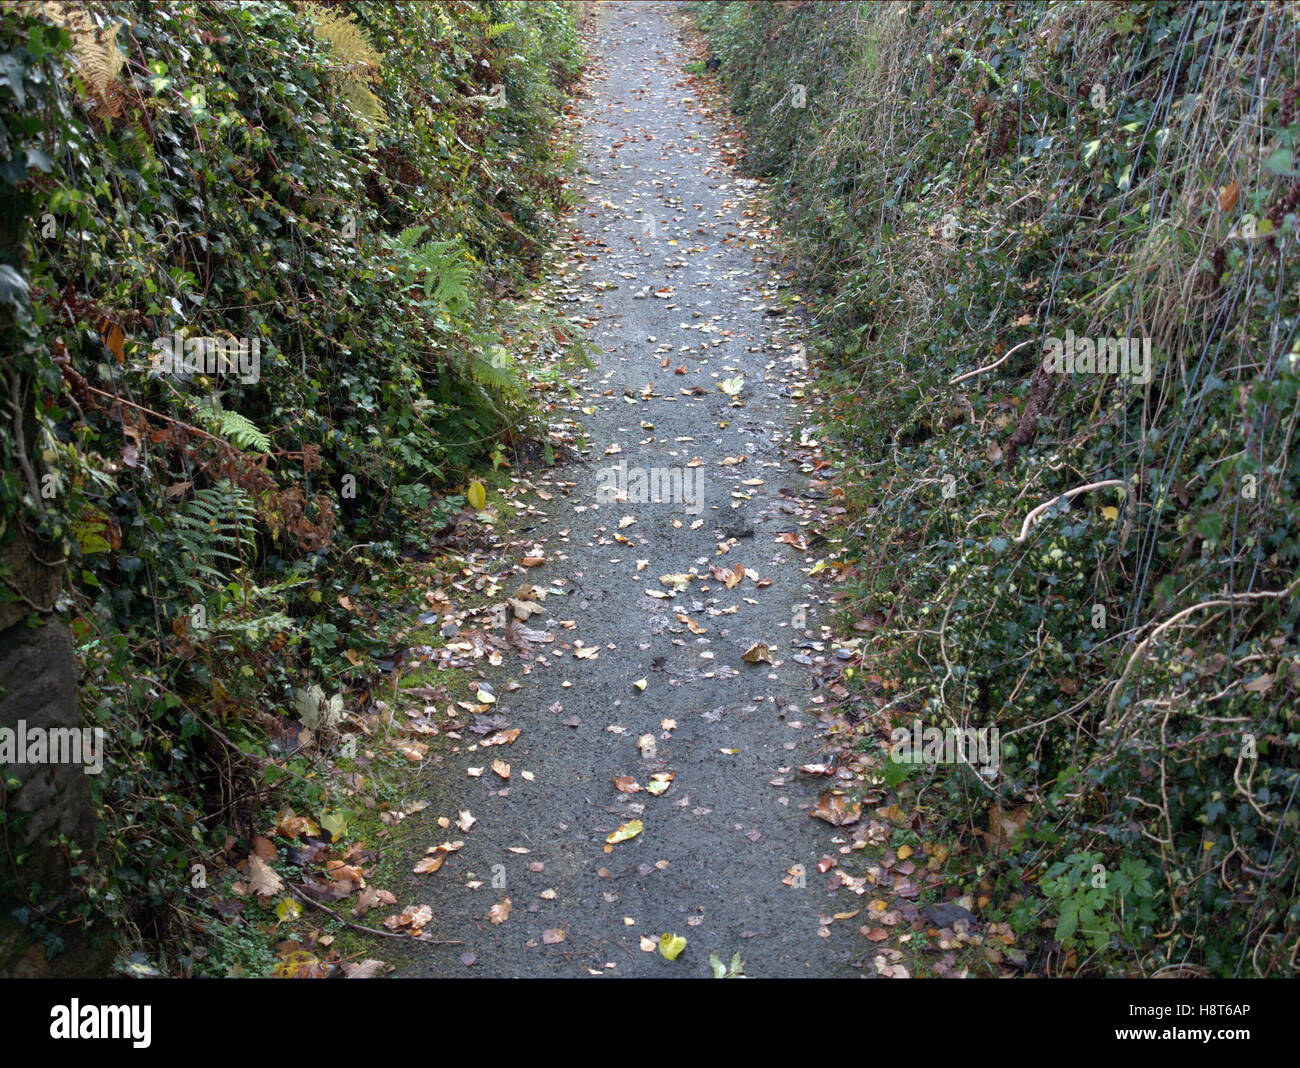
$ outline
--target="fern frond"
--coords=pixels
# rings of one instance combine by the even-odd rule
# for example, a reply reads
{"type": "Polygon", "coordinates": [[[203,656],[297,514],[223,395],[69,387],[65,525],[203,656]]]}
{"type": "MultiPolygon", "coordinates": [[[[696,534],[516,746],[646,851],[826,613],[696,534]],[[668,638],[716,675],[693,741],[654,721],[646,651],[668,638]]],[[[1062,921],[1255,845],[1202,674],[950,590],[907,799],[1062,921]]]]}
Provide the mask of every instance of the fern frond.
{"type": "Polygon", "coordinates": [[[266,454],[271,452],[271,439],[247,418],[240,413],[212,406],[205,403],[200,406],[201,413],[209,428],[236,447],[245,451],[254,451],[266,454]]]}
{"type": "Polygon", "coordinates": [[[364,32],[356,23],[353,16],[318,3],[307,3],[302,6],[313,23],[313,32],[317,39],[329,42],[332,52],[341,62],[343,69],[335,75],[339,91],[358,128],[367,134],[370,149],[377,147],[377,136],[387,125],[387,115],[382,103],[366,84],[377,76],[383,57],[371,44],[364,32]]]}
{"type": "Polygon", "coordinates": [[[416,249],[416,245],[427,229],[424,225],[405,229],[391,245],[398,254],[394,268],[404,286],[421,284],[426,301],[436,301],[454,315],[459,314],[470,306],[470,285],[474,264],[457,239],[431,241],[416,249]]]}
{"type": "Polygon", "coordinates": [[[230,579],[231,572],[247,563],[255,551],[256,512],[247,492],[227,481],[196,491],[193,496],[167,515],[173,547],[161,557],[164,572],[172,588],[187,591],[198,601],[203,601],[212,588],[224,586],[230,579]]]}
{"type": "Polygon", "coordinates": [[[377,72],[383,57],[372,45],[362,29],[356,24],[352,15],[318,3],[308,3],[303,6],[313,23],[313,31],[318,38],[329,42],[335,55],[344,63],[360,72],[369,74],[377,72]]]}
{"type": "Polygon", "coordinates": [[[498,392],[514,398],[520,398],[527,393],[528,384],[513,357],[503,346],[495,345],[488,356],[472,352],[469,361],[469,372],[472,379],[476,382],[498,392]]]}
{"type": "Polygon", "coordinates": [[[86,85],[98,99],[96,110],[102,117],[115,116],[120,113],[117,81],[125,62],[125,56],[116,43],[117,34],[125,22],[101,29],[93,20],[86,4],[66,2],[24,2],[14,6],[25,14],[34,15],[70,32],[72,37],[72,51],[79,73],[86,85]]]}
{"type": "Polygon", "coordinates": [[[368,145],[372,149],[378,146],[378,135],[387,123],[387,115],[382,103],[379,99],[367,86],[355,81],[347,81],[342,85],[340,90],[349,108],[354,114],[360,127],[368,136],[368,145]]]}
{"type": "Polygon", "coordinates": [[[429,228],[423,225],[416,225],[404,229],[397,237],[397,243],[404,249],[413,249],[429,228]]]}

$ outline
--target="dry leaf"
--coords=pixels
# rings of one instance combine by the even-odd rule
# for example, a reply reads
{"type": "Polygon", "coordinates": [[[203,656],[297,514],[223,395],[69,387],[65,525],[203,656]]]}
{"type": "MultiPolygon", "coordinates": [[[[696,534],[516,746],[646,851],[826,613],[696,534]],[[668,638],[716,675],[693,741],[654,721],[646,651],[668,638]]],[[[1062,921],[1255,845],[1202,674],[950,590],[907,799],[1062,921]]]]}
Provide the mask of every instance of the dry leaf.
{"type": "Polygon", "coordinates": [[[256,894],[263,897],[270,897],[282,891],[284,886],[284,880],[260,857],[255,854],[249,856],[248,867],[249,887],[256,894]]]}
{"type": "Polygon", "coordinates": [[[615,844],[632,839],[643,832],[643,823],[639,820],[633,820],[623,824],[614,832],[609,835],[606,840],[608,844],[615,844]]]}
{"type": "Polygon", "coordinates": [[[835,826],[846,826],[857,822],[861,817],[861,806],[859,802],[848,802],[843,795],[827,793],[820,797],[816,806],[811,813],[814,817],[821,819],[835,826]]]}

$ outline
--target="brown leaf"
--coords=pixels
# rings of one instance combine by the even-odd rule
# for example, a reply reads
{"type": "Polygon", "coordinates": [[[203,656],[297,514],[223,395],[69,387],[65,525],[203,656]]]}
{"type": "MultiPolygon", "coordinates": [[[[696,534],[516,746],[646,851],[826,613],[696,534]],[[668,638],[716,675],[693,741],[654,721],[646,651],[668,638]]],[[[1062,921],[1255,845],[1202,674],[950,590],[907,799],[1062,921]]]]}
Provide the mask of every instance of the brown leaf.
{"type": "Polygon", "coordinates": [[[464,844],[461,840],[453,842],[445,842],[428,850],[428,855],[420,860],[412,871],[418,874],[437,872],[441,867],[448,856],[462,848],[464,844]]]}
{"type": "Polygon", "coordinates": [[[989,816],[990,827],[988,832],[981,832],[990,846],[998,849],[1010,847],[1019,836],[1031,813],[1031,808],[1027,805],[1004,811],[1000,802],[995,801],[990,809],[989,816]]]}
{"type": "Polygon", "coordinates": [[[268,862],[273,861],[277,858],[277,851],[273,843],[267,838],[260,836],[255,836],[252,841],[252,848],[253,854],[268,862]]]}
{"type": "Polygon", "coordinates": [[[249,856],[248,867],[249,885],[251,890],[260,896],[269,897],[281,892],[284,886],[283,880],[268,864],[255,854],[249,856]]]}
{"type": "Polygon", "coordinates": [[[381,904],[396,904],[396,897],[386,890],[381,890],[371,886],[363,889],[359,895],[357,903],[351,912],[355,916],[360,917],[370,910],[377,907],[381,904]]]}
{"type": "Polygon", "coordinates": [[[822,795],[811,815],[836,826],[847,826],[857,822],[861,817],[861,806],[859,802],[848,802],[843,795],[828,793],[822,795]]]}

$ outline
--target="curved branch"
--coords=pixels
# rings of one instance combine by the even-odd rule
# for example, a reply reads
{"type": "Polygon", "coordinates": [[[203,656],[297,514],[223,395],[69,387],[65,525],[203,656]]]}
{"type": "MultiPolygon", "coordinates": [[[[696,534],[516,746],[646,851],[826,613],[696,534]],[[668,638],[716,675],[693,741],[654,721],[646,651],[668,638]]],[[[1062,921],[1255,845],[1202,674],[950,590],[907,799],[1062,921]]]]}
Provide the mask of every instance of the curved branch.
{"type": "Polygon", "coordinates": [[[1205,601],[1181,610],[1155,627],[1149,635],[1134,649],[1121,675],[1114,685],[1107,703],[1103,720],[1103,727],[1113,713],[1121,690],[1136,665],[1144,656],[1151,643],[1166,630],[1184,618],[1202,609],[1214,607],[1233,607],[1244,601],[1290,597],[1300,585],[1300,576],[1282,590],[1238,594],[1233,596],[1205,601]]]}
{"type": "Polygon", "coordinates": [[[1016,351],[1038,339],[1032,338],[1015,346],[1006,352],[1000,359],[993,363],[958,376],[951,379],[948,384],[954,385],[966,379],[971,378],[992,370],[1005,363],[1016,351]]]}
{"type": "Polygon", "coordinates": [[[1040,515],[1062,499],[1068,500],[1079,494],[1097,489],[1109,487],[1125,487],[1125,481],[1110,479],[1084,485],[1067,491],[1041,504],[1030,511],[1024,520],[1019,535],[1013,539],[1017,544],[1025,541],[1034,520],[1040,515]]]}

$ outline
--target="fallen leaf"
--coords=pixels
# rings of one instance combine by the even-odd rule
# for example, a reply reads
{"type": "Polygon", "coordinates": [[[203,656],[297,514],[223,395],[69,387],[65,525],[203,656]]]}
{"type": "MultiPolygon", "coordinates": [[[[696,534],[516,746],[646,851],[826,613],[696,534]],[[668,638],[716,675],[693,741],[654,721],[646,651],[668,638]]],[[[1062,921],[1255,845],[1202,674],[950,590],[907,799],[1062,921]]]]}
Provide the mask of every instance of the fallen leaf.
{"type": "Polygon", "coordinates": [[[811,815],[835,826],[846,826],[857,822],[861,817],[861,806],[859,802],[848,802],[843,795],[828,793],[821,795],[811,815]]]}
{"type": "Polygon", "coordinates": [[[687,940],[683,937],[676,934],[669,934],[665,933],[661,937],[658,944],[659,953],[667,960],[674,961],[687,946],[687,940]]]}
{"type": "Polygon", "coordinates": [[[614,832],[609,835],[606,840],[608,844],[615,844],[632,839],[643,832],[643,823],[639,820],[633,820],[623,824],[614,832]]]}
{"type": "Polygon", "coordinates": [[[249,887],[257,895],[263,897],[270,897],[283,891],[284,881],[260,856],[254,854],[249,857],[248,865],[249,887]]]}

